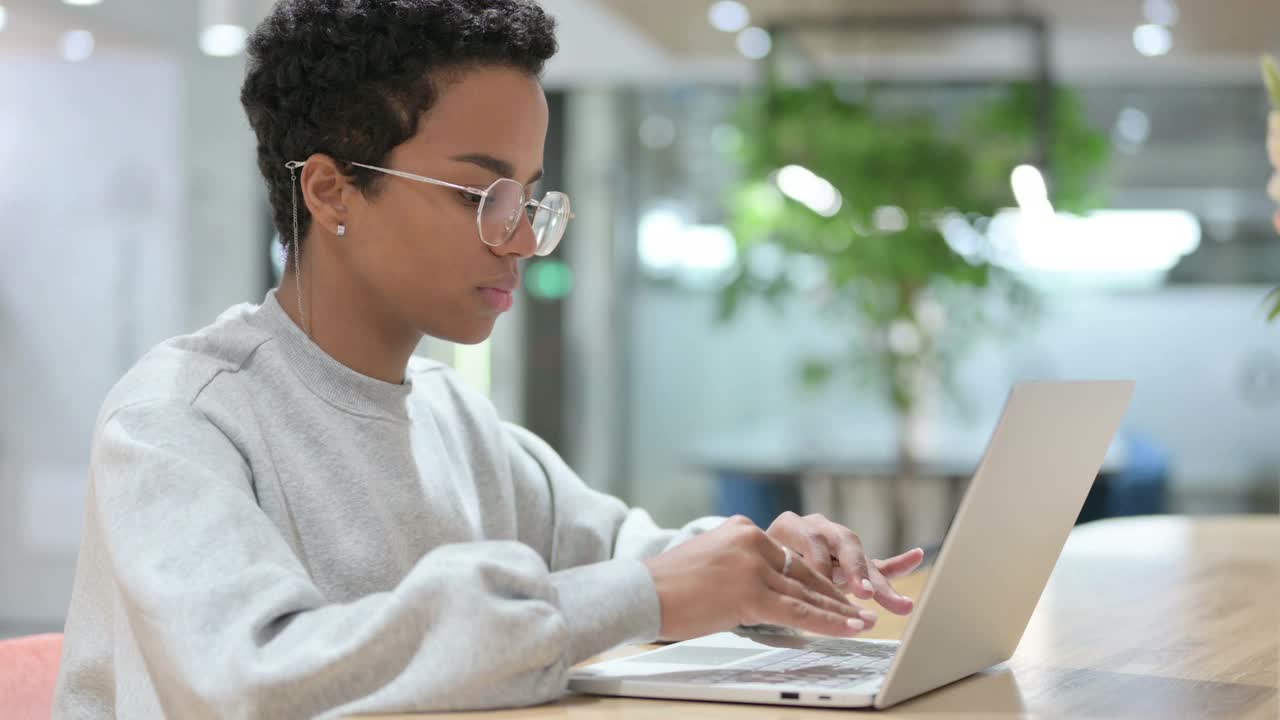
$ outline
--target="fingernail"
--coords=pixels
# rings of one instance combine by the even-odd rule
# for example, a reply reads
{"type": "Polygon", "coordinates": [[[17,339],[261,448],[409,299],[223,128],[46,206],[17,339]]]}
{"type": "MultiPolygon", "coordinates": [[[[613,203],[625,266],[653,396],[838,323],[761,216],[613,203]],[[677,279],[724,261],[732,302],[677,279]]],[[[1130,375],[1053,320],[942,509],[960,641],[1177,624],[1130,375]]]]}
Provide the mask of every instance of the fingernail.
{"type": "Polygon", "coordinates": [[[851,619],[847,621],[847,626],[850,630],[857,631],[861,631],[865,627],[864,623],[860,620],[855,619],[851,619]]]}
{"type": "Polygon", "coordinates": [[[832,579],[835,585],[843,586],[846,585],[848,579],[842,570],[837,569],[833,574],[832,579]]]}
{"type": "Polygon", "coordinates": [[[878,617],[876,613],[870,610],[866,610],[864,609],[859,612],[860,617],[868,623],[876,621],[878,617]]]}
{"type": "Polygon", "coordinates": [[[862,587],[868,592],[874,592],[874,587],[869,579],[862,579],[862,587]]]}

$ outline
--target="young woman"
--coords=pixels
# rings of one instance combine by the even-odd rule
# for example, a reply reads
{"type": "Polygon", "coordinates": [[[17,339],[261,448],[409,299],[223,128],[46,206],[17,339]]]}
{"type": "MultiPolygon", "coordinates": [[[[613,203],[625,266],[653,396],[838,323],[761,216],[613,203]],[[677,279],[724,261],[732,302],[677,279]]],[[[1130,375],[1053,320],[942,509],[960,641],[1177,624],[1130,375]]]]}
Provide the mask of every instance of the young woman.
{"type": "Polygon", "coordinates": [[[820,517],[786,514],[765,531],[742,519],[706,518],[679,531],[658,529],[646,514],[589,489],[545,443],[519,427],[503,423],[488,402],[462,385],[447,367],[411,356],[424,334],[464,344],[485,340],[519,287],[519,260],[554,250],[572,216],[566,196],[539,188],[549,110],[537,77],[556,49],[553,22],[530,0],[284,0],[252,35],[242,101],[258,139],[258,156],[277,224],[290,249],[287,275],[259,306],[235,306],[197,334],[171,340],[150,351],[108,395],[95,430],[86,526],[67,626],[57,703],[57,717],[300,717],[523,705],[551,700],[563,691],[570,666],[621,643],[694,637],[744,624],[779,623],[831,635],[853,635],[875,622],[846,592],[904,614],[913,606],[885,580],[916,568],[921,552],[870,563],[852,532],[820,517]]]}

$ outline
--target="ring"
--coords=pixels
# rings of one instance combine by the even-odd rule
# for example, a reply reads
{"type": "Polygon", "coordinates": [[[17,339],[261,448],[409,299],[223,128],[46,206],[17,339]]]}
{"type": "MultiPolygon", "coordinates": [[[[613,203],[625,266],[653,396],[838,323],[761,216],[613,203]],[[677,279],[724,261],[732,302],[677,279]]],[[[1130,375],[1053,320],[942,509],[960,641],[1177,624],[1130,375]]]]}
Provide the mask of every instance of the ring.
{"type": "Polygon", "coordinates": [[[789,547],[784,546],[784,562],[781,573],[784,577],[788,575],[793,559],[793,553],[789,547]]]}

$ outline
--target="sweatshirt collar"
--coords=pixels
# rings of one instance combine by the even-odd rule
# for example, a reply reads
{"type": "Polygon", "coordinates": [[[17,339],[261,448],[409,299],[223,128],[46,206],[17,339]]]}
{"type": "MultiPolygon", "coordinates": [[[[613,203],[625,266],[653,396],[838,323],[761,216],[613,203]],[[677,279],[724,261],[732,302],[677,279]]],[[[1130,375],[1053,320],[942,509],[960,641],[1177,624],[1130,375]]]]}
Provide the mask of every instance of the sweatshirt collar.
{"type": "Polygon", "coordinates": [[[401,384],[394,384],[364,375],[344,365],[329,355],[299,328],[278,302],[276,290],[271,289],[256,314],[266,330],[274,336],[283,349],[291,368],[308,388],[323,399],[340,408],[356,414],[402,420],[408,420],[406,400],[412,389],[412,381],[407,377],[401,384]]]}

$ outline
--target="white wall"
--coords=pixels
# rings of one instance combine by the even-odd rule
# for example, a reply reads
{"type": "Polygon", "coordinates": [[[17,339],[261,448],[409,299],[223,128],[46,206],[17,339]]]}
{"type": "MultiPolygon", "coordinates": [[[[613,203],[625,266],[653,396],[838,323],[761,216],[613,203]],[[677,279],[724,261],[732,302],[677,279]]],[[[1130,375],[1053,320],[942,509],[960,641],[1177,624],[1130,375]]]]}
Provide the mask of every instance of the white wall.
{"type": "Polygon", "coordinates": [[[185,185],[188,209],[180,242],[187,250],[186,275],[189,281],[184,303],[186,328],[193,330],[211,323],[221,312],[234,303],[260,301],[268,283],[268,214],[265,186],[256,165],[256,141],[238,98],[244,74],[244,58],[218,59],[192,54],[183,63],[182,107],[183,111],[182,142],[186,167],[176,166],[172,179],[185,185]]]}
{"type": "MultiPolygon", "coordinates": [[[[975,430],[980,443],[993,426],[1011,381],[1027,378],[1136,378],[1139,386],[1124,427],[1150,435],[1171,452],[1176,491],[1237,493],[1263,484],[1275,488],[1280,469],[1280,324],[1266,325],[1258,304],[1267,289],[1204,287],[1128,293],[1063,295],[1053,298],[1039,324],[1011,346],[986,345],[962,368],[963,384],[974,407],[971,415],[950,411],[943,422],[975,430]]],[[[798,361],[811,351],[837,349],[842,342],[836,330],[796,304],[788,307],[780,317],[753,303],[729,326],[712,322],[714,305],[709,296],[644,285],[633,306],[631,398],[630,498],[672,524],[710,510],[710,474],[697,462],[708,453],[752,463],[785,462],[808,446],[862,441],[893,442],[886,407],[845,382],[835,382],[819,394],[806,394],[795,381],[798,361]]]]}
{"type": "Polygon", "coordinates": [[[117,54],[81,66],[34,58],[8,57],[0,67],[0,164],[7,169],[0,183],[0,345],[0,619],[43,620],[60,618],[65,608],[81,521],[89,441],[95,414],[107,390],[146,347],[181,328],[184,250],[179,243],[182,212],[180,70],[162,57],[117,54]]]}
{"type": "Polygon", "coordinates": [[[120,50],[98,53],[85,64],[68,64],[43,55],[6,55],[0,69],[0,164],[6,171],[0,181],[0,391],[0,626],[60,626],[67,604],[82,522],[90,438],[97,411],[110,386],[153,344],[204,325],[229,304],[261,298],[266,252],[260,248],[261,189],[253,162],[253,142],[236,97],[242,72],[241,63],[120,50]]]}

